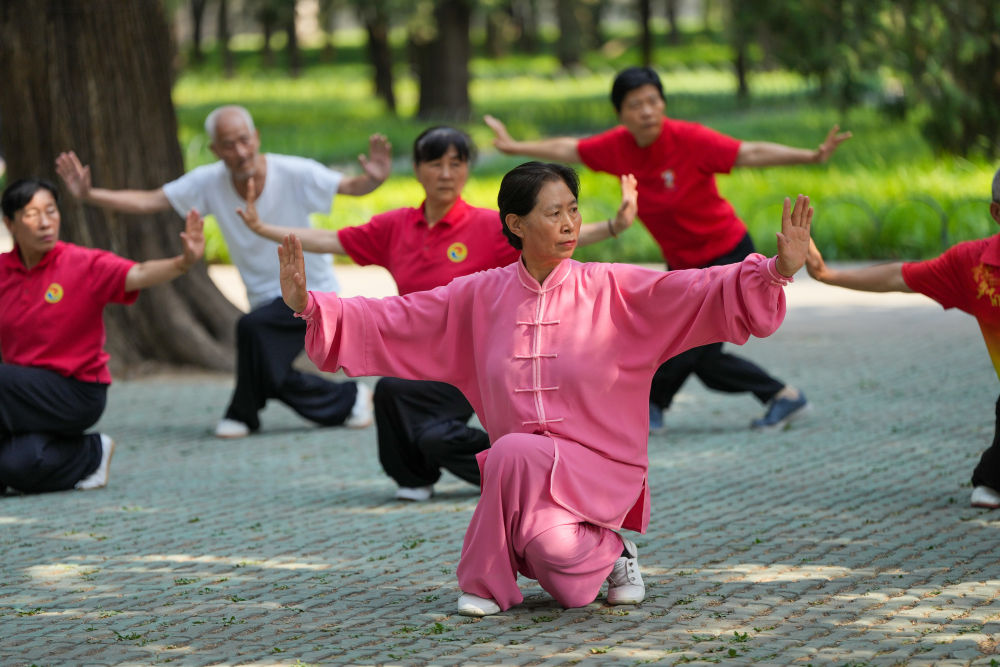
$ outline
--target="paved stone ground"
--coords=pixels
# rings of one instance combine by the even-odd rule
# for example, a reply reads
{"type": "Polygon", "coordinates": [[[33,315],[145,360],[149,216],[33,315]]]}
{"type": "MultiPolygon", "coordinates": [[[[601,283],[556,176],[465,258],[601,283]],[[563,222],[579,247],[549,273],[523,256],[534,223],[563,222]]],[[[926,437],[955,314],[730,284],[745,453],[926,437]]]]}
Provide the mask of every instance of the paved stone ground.
{"type": "Polygon", "coordinates": [[[990,436],[997,385],[974,320],[914,296],[857,295],[800,281],[789,289],[790,311],[785,326],[772,338],[747,344],[746,355],[806,389],[816,407],[809,418],[780,433],[758,434],[746,428],[760,408],[751,397],[711,394],[692,379],[667,418],[668,433],[650,440],[653,517],[648,533],[637,538],[649,595],[641,606],[562,609],[533,582],[524,580],[525,604],[496,616],[476,621],[455,615],[455,569],[464,530],[476,501],[475,489],[446,475],[431,502],[414,505],[391,501],[392,483],[379,472],[374,430],[315,429],[278,404],[267,408],[261,434],[239,442],[218,442],[209,433],[229,396],[230,378],[216,375],[165,375],[114,384],[100,428],[118,441],[110,487],[100,491],[0,498],[0,665],[267,664],[530,665],[719,662],[730,664],[996,664],[1000,634],[1000,513],[968,508],[968,477],[990,436]]]}

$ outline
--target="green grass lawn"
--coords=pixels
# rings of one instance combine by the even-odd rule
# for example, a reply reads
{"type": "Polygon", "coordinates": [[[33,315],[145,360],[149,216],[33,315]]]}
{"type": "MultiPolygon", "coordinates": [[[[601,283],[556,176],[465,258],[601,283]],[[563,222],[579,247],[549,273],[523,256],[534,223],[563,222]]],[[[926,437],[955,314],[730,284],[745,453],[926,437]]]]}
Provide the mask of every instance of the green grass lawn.
{"type": "MultiPolygon", "coordinates": [[[[783,196],[810,194],[815,204],[814,237],[830,259],[855,259],[932,256],[955,241],[986,236],[995,230],[987,211],[990,183],[995,166],[986,162],[934,155],[919,133],[915,114],[903,121],[889,119],[873,103],[841,115],[833,106],[818,102],[812,85],[787,71],[759,73],[751,78],[752,102],[739,105],[725,45],[708,36],[690,36],[684,46],[658,49],[656,61],[672,64],[660,69],[667,95],[669,116],[697,121],[738,138],[775,141],[804,148],[818,145],[834,122],[855,133],[827,165],[740,170],[718,178],[721,192],[733,203],[763,252],[773,252],[783,196]]],[[[395,146],[394,174],[386,184],[366,197],[338,197],[332,214],[316,216],[318,225],[334,228],[363,223],[376,213],[402,206],[416,206],[422,199],[422,191],[412,176],[409,159],[411,142],[429,124],[414,118],[418,88],[402,66],[397,68],[396,92],[400,116],[391,116],[373,95],[360,39],[345,38],[334,65],[319,63],[317,52],[305,52],[307,66],[299,79],[289,79],[282,70],[260,69],[256,52],[238,52],[237,76],[223,80],[215,64],[185,71],[174,86],[174,97],[180,126],[179,135],[188,168],[212,161],[202,126],[206,113],[222,103],[247,105],[256,119],[265,151],[303,155],[352,173],[358,171],[356,156],[366,149],[366,136],[377,131],[387,135],[395,146]]],[[[477,206],[494,206],[500,176],[522,159],[501,155],[491,146],[491,133],[479,119],[487,112],[501,117],[517,138],[591,134],[617,123],[607,95],[616,69],[632,62],[626,36],[587,58],[588,68],[572,74],[560,72],[553,55],[512,56],[494,61],[476,57],[472,64],[473,121],[464,126],[480,147],[480,155],[466,190],[466,199],[477,206]]],[[[659,250],[639,224],[618,239],[578,251],[580,259],[660,262],[659,250]]],[[[603,220],[614,213],[618,198],[616,178],[582,169],[581,205],[585,220],[603,220]]],[[[216,230],[210,230],[209,259],[225,262],[226,252],[216,230]]]]}

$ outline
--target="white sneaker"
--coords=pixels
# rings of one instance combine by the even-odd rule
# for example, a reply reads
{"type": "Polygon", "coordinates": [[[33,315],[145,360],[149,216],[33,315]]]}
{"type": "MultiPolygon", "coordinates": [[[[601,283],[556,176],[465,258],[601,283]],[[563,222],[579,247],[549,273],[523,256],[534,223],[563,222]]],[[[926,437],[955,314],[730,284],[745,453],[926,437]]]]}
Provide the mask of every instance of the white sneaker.
{"type": "Polygon", "coordinates": [[[108,479],[110,462],[115,448],[115,442],[108,436],[100,433],[102,452],[101,460],[98,467],[92,474],[76,483],[74,488],[81,490],[87,490],[101,488],[107,485],[108,479]]]}
{"type": "Polygon", "coordinates": [[[396,488],[395,499],[418,502],[427,501],[433,496],[433,486],[415,487],[401,487],[396,488]]]}
{"type": "Polygon", "coordinates": [[[371,389],[363,382],[356,382],[357,390],[357,394],[355,402],[350,415],[344,423],[345,427],[357,429],[369,427],[373,422],[373,394],[371,389]]]}
{"type": "Polygon", "coordinates": [[[613,570],[607,579],[608,585],[607,602],[612,605],[637,604],[643,601],[645,593],[645,587],[642,579],[637,560],[637,549],[634,543],[626,538],[622,537],[625,549],[630,556],[621,556],[616,560],[613,570]]]}
{"type": "Polygon", "coordinates": [[[458,600],[457,607],[459,614],[466,616],[481,617],[498,613],[502,610],[493,599],[484,598],[467,593],[463,593],[458,600]]]}
{"type": "Polygon", "coordinates": [[[217,438],[230,439],[242,438],[248,436],[250,432],[249,428],[245,423],[227,418],[223,418],[218,423],[214,433],[217,438]]]}
{"type": "Polygon", "coordinates": [[[975,486],[971,495],[970,502],[971,506],[992,509],[1000,508],[1000,493],[989,487],[983,486],[975,486]]]}

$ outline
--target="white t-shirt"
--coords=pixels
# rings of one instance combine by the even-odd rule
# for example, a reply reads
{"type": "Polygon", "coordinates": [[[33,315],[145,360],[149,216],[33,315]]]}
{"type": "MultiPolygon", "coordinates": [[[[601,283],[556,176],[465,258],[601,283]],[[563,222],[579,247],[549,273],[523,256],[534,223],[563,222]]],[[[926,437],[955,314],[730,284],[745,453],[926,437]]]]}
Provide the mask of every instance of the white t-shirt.
{"type": "MultiPolygon", "coordinates": [[[[236,191],[223,161],[196,168],[179,178],[164,185],[163,190],[174,210],[183,218],[192,207],[204,215],[214,215],[227,244],[231,260],[239,271],[246,288],[251,309],[255,309],[281,296],[277,244],[252,232],[235,212],[237,208],[245,208],[246,202],[236,191]]],[[[309,214],[330,210],[342,176],[311,159],[267,153],[265,157],[267,165],[265,185],[256,202],[259,218],[266,223],[286,227],[309,227],[309,214]]],[[[333,271],[330,254],[305,253],[305,264],[309,288],[318,291],[339,291],[339,285],[333,271]]]]}

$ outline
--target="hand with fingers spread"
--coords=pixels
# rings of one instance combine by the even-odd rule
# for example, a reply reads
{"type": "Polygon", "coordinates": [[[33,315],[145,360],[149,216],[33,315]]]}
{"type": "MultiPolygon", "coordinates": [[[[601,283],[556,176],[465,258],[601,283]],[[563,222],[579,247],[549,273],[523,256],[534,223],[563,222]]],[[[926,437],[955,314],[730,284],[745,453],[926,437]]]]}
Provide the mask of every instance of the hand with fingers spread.
{"type": "Polygon", "coordinates": [[[633,174],[627,174],[620,177],[622,197],[620,206],[612,223],[615,236],[619,235],[630,227],[634,222],[637,212],[637,199],[638,195],[637,186],[637,180],[633,174]]]}
{"type": "Polygon", "coordinates": [[[180,266],[185,271],[202,258],[205,250],[204,223],[203,218],[197,210],[192,208],[187,214],[185,222],[185,231],[180,234],[183,245],[183,255],[180,266]]]}
{"type": "Polygon", "coordinates": [[[246,182],[246,208],[237,208],[236,213],[249,228],[259,234],[263,224],[259,218],[256,209],[255,202],[257,195],[255,179],[252,175],[246,182]]]}
{"type": "Polygon", "coordinates": [[[375,184],[381,184],[389,177],[391,170],[391,144],[385,136],[380,134],[373,134],[369,139],[369,156],[362,154],[357,157],[363,170],[375,184]]]}
{"type": "Polygon", "coordinates": [[[305,262],[301,244],[295,234],[288,234],[278,249],[282,298],[288,307],[300,314],[306,307],[308,303],[308,294],[306,284],[305,262]]]}
{"type": "Polygon", "coordinates": [[[60,153],[55,160],[57,173],[72,196],[77,199],[83,201],[88,197],[92,186],[90,168],[82,164],[74,151],[60,153]]]}
{"type": "Polygon", "coordinates": [[[816,154],[817,162],[824,163],[832,156],[841,143],[852,137],[852,132],[839,132],[840,126],[835,124],[828,133],[824,141],[818,148],[816,154]]]}
{"type": "Polygon", "coordinates": [[[788,197],[784,202],[782,216],[782,229],[777,234],[777,257],[776,268],[784,277],[791,277],[803,266],[809,253],[811,223],[813,215],[813,210],[809,203],[809,197],[799,194],[793,208],[788,197]]]}
{"type": "Polygon", "coordinates": [[[494,132],[495,137],[493,143],[496,148],[502,152],[507,153],[512,152],[516,143],[509,133],[504,123],[492,115],[488,114],[484,116],[484,121],[489,128],[494,132]]]}

